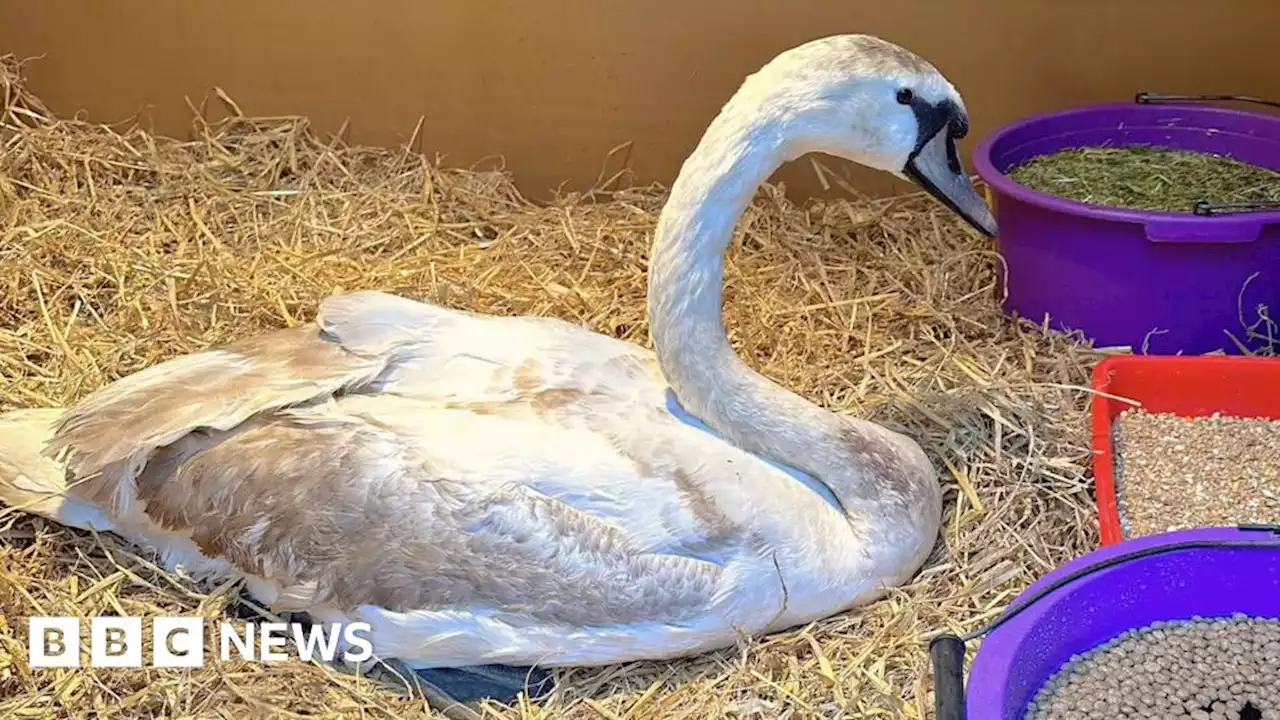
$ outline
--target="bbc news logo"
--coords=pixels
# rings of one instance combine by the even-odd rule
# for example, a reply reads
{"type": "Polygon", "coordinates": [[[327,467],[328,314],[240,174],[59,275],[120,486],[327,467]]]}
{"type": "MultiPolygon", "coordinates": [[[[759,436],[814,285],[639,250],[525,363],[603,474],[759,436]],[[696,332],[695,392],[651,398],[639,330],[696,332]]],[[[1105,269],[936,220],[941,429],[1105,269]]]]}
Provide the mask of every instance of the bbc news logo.
{"type": "MultiPolygon", "coordinates": [[[[303,662],[317,658],[334,663],[340,646],[344,648],[341,657],[348,662],[361,662],[372,658],[372,645],[367,636],[371,627],[366,623],[334,624],[328,631],[320,626],[270,622],[246,624],[242,630],[223,622],[218,631],[220,658],[225,662],[237,655],[244,660],[270,663],[284,661],[289,657],[283,650],[291,640],[303,662]]],[[[144,631],[141,617],[104,616],[91,618],[89,637],[89,667],[134,668],[143,666],[144,631]]],[[[170,668],[199,667],[204,663],[206,623],[202,617],[155,617],[151,634],[152,666],[170,668]]],[[[78,617],[56,616],[30,617],[28,649],[30,666],[48,668],[80,667],[81,663],[81,621],[78,617]]]]}

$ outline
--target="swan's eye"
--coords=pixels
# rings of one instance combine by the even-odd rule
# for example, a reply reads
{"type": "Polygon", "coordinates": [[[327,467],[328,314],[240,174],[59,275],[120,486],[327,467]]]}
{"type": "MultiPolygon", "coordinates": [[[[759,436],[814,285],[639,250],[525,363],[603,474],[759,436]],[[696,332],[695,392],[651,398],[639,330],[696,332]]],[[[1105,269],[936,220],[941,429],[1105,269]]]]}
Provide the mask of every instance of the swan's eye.
{"type": "Polygon", "coordinates": [[[900,104],[909,105],[914,99],[914,94],[912,90],[908,88],[902,88],[898,90],[896,98],[900,104]]]}

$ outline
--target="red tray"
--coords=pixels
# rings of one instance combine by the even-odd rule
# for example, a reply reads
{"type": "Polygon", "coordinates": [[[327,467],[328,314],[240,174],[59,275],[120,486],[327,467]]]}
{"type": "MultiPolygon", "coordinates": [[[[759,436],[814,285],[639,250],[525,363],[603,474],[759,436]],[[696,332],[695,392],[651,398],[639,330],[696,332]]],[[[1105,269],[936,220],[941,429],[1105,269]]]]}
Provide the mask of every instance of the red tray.
{"type": "Polygon", "coordinates": [[[1151,412],[1172,413],[1185,417],[1207,416],[1216,413],[1241,417],[1280,418],[1280,359],[1228,356],[1118,356],[1104,359],[1093,369],[1092,386],[1097,393],[1092,398],[1092,435],[1095,480],[1102,546],[1107,546],[1123,540],[1118,509],[1113,468],[1112,425],[1117,415],[1135,405],[1109,396],[1116,396],[1140,403],[1142,409],[1151,412]]]}

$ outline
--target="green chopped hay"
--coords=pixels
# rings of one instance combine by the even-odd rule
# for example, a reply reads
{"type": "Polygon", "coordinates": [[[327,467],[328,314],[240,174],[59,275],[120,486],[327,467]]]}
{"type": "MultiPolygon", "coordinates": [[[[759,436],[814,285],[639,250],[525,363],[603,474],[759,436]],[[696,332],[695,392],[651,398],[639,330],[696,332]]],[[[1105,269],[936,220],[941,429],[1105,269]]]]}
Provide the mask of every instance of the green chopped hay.
{"type": "Polygon", "coordinates": [[[1143,146],[1089,147],[1065,150],[1036,157],[1009,172],[1009,176],[1021,185],[1061,197],[1091,204],[1133,209],[1192,213],[1197,201],[1219,204],[1280,202],[1280,173],[1223,156],[1199,152],[1143,146]]]}

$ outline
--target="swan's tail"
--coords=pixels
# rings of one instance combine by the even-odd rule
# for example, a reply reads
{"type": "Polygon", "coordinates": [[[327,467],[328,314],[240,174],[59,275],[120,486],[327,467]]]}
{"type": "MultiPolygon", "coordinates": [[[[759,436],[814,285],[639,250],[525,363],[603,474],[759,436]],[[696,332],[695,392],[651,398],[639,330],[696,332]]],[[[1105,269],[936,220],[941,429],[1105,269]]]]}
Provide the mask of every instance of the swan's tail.
{"type": "Polygon", "coordinates": [[[66,470],[60,463],[44,455],[43,451],[64,411],[60,409],[31,409],[0,414],[0,518],[17,511],[35,514],[63,525],[85,530],[113,531],[115,526],[104,512],[95,505],[67,493],[66,470]]]}

